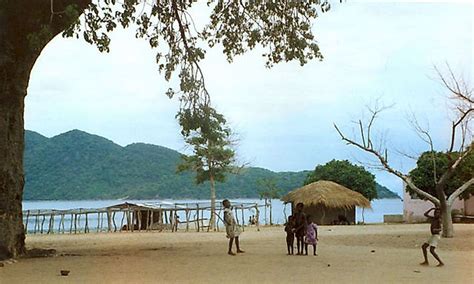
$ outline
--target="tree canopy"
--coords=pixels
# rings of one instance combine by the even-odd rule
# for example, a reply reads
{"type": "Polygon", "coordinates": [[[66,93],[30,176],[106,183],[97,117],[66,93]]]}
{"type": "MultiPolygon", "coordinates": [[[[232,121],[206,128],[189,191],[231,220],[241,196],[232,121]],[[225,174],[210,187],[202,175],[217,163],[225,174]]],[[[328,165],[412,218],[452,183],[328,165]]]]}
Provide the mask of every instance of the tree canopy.
{"type": "Polygon", "coordinates": [[[72,25],[63,32],[64,37],[83,37],[87,42],[96,46],[102,52],[108,52],[111,40],[109,34],[120,25],[125,28],[132,27],[136,28],[135,36],[146,40],[152,48],[156,49],[156,61],[160,72],[164,74],[165,80],[170,80],[176,71],[180,80],[179,88],[169,88],[167,94],[170,98],[179,93],[182,108],[192,108],[199,104],[208,104],[209,96],[204,80],[204,75],[198,63],[205,58],[206,46],[210,48],[217,46],[221,47],[228,61],[232,62],[234,58],[260,45],[267,51],[262,54],[266,59],[265,66],[270,67],[279,62],[297,60],[302,66],[310,60],[323,58],[311,29],[313,20],[318,16],[318,10],[325,12],[329,10],[329,4],[319,0],[297,1],[207,1],[207,7],[197,1],[183,1],[175,0],[153,1],[153,5],[147,1],[131,0],[121,2],[113,0],[103,0],[101,4],[90,3],[84,11],[84,17],[78,17],[78,13],[74,13],[74,3],[66,7],[64,16],[76,19],[72,25]],[[194,18],[198,15],[193,9],[204,9],[209,16],[209,22],[200,26],[194,18]]]}
{"type": "Polygon", "coordinates": [[[215,220],[216,196],[215,181],[224,182],[227,174],[234,169],[235,153],[232,147],[232,141],[230,140],[231,132],[230,128],[226,125],[226,121],[223,115],[218,113],[215,109],[207,105],[199,105],[198,108],[188,109],[182,109],[177,116],[182,128],[181,132],[184,137],[187,144],[193,147],[193,155],[188,156],[184,155],[182,157],[183,162],[178,167],[178,171],[190,170],[196,172],[196,183],[199,184],[209,180],[210,186],[211,213],[210,224],[210,228],[215,229],[215,220]]]}
{"type": "Polygon", "coordinates": [[[335,182],[355,191],[360,193],[369,200],[377,199],[377,194],[376,187],[375,176],[360,166],[355,165],[346,160],[333,160],[323,165],[317,165],[313,172],[309,173],[304,183],[306,185],[321,180],[326,180],[335,182]]]}
{"type": "MultiPolygon", "coordinates": [[[[417,161],[417,166],[409,172],[409,175],[412,179],[415,185],[422,190],[432,195],[436,195],[435,187],[436,187],[435,181],[441,178],[445,173],[453,158],[454,160],[458,159],[459,153],[453,151],[449,156],[446,152],[429,151],[422,153],[417,161]]],[[[444,190],[447,196],[451,195],[455,190],[472,178],[474,171],[474,153],[470,152],[462,161],[458,169],[448,181],[444,190]]],[[[472,185],[459,196],[462,198],[466,198],[472,194],[474,194],[474,185],[472,185]]],[[[419,195],[408,186],[407,185],[406,190],[424,200],[423,196],[419,195]]]]}
{"type": "Polygon", "coordinates": [[[178,165],[178,172],[190,170],[196,172],[196,183],[199,184],[212,179],[221,182],[225,181],[225,174],[232,171],[233,167],[235,152],[231,147],[231,143],[230,139],[231,131],[227,126],[224,116],[211,107],[205,106],[193,111],[189,110],[182,111],[178,114],[178,118],[183,128],[182,133],[187,144],[193,147],[193,155],[182,155],[183,162],[178,165]]]}

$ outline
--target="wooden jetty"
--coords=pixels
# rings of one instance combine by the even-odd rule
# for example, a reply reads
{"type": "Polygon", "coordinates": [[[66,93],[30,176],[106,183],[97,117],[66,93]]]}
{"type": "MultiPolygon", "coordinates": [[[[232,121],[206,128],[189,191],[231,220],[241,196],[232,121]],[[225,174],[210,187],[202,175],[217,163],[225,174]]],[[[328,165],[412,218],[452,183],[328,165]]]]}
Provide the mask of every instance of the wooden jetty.
{"type": "MultiPolygon", "coordinates": [[[[96,232],[148,231],[155,230],[176,232],[178,228],[187,231],[191,230],[192,225],[197,232],[210,231],[209,218],[211,208],[210,203],[163,203],[158,202],[136,203],[125,202],[104,208],[59,210],[49,209],[27,210],[23,211],[25,234],[51,234],[56,233],[63,234],[67,233],[72,234],[96,232]]],[[[260,208],[266,206],[255,203],[235,203],[232,208],[237,222],[245,229],[245,210],[255,212],[255,225],[258,231],[259,225],[260,208]]],[[[216,201],[216,230],[223,226],[222,217],[223,207],[216,201]]]]}

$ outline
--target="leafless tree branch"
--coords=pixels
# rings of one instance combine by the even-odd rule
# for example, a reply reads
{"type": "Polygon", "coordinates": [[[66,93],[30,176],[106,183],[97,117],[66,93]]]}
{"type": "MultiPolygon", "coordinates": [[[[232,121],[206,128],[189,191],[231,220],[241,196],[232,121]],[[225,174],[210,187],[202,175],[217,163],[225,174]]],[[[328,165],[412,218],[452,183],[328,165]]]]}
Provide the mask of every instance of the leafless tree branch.
{"type": "Polygon", "coordinates": [[[375,156],[386,171],[393,174],[401,179],[412,189],[418,194],[429,200],[438,206],[440,203],[438,199],[428,193],[423,191],[416,186],[413,182],[410,177],[393,168],[388,164],[387,159],[387,150],[385,149],[383,154],[378,151],[374,150],[373,146],[365,146],[354,140],[347,138],[338,127],[336,124],[333,125],[343,141],[375,156]]]}

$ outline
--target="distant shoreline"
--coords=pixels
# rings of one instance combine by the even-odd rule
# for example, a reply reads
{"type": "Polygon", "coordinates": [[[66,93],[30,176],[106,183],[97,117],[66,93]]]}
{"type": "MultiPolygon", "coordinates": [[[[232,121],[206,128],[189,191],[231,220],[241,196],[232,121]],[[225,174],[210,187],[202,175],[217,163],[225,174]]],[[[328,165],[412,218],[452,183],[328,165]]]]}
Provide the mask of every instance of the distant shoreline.
{"type": "MultiPolygon", "coordinates": [[[[146,198],[143,199],[139,198],[130,198],[122,199],[124,198],[114,199],[80,199],[23,199],[23,201],[32,202],[38,201],[42,202],[51,201],[118,201],[139,200],[145,201],[150,200],[168,200],[172,201],[179,200],[190,200],[209,201],[210,199],[188,198],[183,197],[185,198],[152,198],[154,199],[146,198]]],[[[402,200],[402,198],[398,197],[394,197],[390,198],[385,198],[373,199],[376,200],[392,200],[396,199],[398,200],[402,200]]],[[[258,197],[240,197],[236,198],[231,198],[236,200],[245,199],[261,199],[258,197]]],[[[221,200],[225,198],[217,198],[217,200],[221,200]]],[[[280,200],[278,199],[271,199],[274,200],[280,200]]]]}

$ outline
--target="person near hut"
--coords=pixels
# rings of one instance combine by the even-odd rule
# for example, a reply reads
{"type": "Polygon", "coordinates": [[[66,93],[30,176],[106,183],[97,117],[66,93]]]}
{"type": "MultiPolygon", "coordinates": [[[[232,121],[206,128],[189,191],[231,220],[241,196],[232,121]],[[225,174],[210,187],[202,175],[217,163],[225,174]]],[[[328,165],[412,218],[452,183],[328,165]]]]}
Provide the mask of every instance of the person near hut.
{"type": "Polygon", "coordinates": [[[239,253],[244,253],[244,251],[240,249],[239,237],[241,232],[240,228],[235,219],[232,212],[231,208],[231,204],[229,200],[225,199],[222,203],[224,207],[224,221],[226,229],[226,234],[229,239],[228,252],[229,255],[236,255],[232,250],[233,243],[235,238],[236,252],[239,253]]]}
{"type": "Polygon", "coordinates": [[[435,251],[439,240],[440,240],[441,226],[440,209],[435,207],[430,209],[424,213],[424,216],[428,218],[431,224],[430,227],[431,235],[429,239],[422,245],[422,249],[424,258],[424,261],[420,265],[429,265],[427,254],[427,248],[430,247],[430,251],[433,256],[438,262],[438,268],[444,265],[440,258],[435,251]],[[433,215],[434,216],[430,216],[429,213],[434,210],[433,215]]]}
{"type": "Polygon", "coordinates": [[[177,213],[174,213],[174,221],[172,231],[177,232],[178,230],[178,226],[180,222],[180,221],[179,217],[180,218],[177,213]]]}
{"type": "Polygon", "coordinates": [[[297,242],[297,255],[301,255],[303,254],[304,246],[304,237],[306,233],[306,229],[307,225],[306,215],[303,211],[304,207],[304,204],[300,202],[296,206],[296,211],[294,214],[294,226],[293,230],[295,234],[297,242]]]}
{"type": "Polygon", "coordinates": [[[294,242],[295,234],[293,230],[294,226],[294,219],[292,215],[291,214],[288,218],[288,220],[285,224],[285,232],[287,233],[286,240],[287,245],[288,255],[293,255],[294,253],[294,242]]]}
{"type": "Polygon", "coordinates": [[[255,215],[252,215],[251,219],[251,223],[252,225],[256,225],[257,223],[257,221],[255,215]]]}
{"type": "Polygon", "coordinates": [[[308,255],[308,246],[311,245],[313,246],[313,255],[317,257],[316,246],[317,248],[318,236],[318,229],[316,224],[312,222],[312,218],[309,214],[307,217],[307,223],[305,241],[305,255],[308,255]]]}

